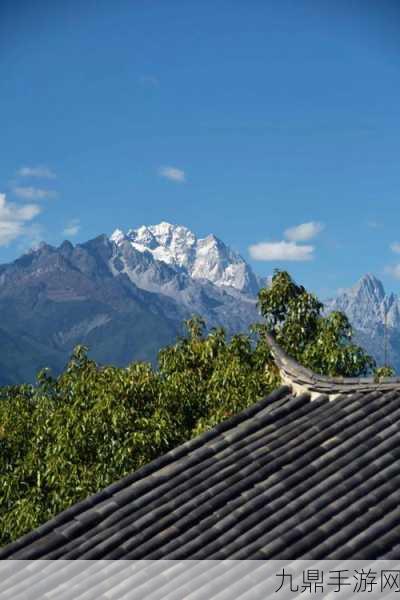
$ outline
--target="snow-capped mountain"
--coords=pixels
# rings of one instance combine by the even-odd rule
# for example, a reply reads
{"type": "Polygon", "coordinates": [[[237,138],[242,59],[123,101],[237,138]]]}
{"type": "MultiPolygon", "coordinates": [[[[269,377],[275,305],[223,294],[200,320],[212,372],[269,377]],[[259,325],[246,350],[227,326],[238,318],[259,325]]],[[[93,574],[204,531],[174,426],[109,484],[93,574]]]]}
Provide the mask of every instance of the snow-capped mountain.
{"type": "Polygon", "coordinates": [[[382,282],[370,273],[363,277],[351,288],[341,291],[336,298],[332,298],[324,302],[326,312],[337,310],[345,313],[353,327],[355,341],[365,348],[379,363],[383,365],[385,354],[385,318],[387,326],[387,337],[388,363],[395,367],[396,371],[400,372],[400,298],[392,293],[386,294],[382,282]]]}
{"type": "MultiPolygon", "coordinates": [[[[258,289],[270,284],[270,277],[262,279],[255,275],[242,257],[213,235],[198,239],[188,228],[163,222],[157,225],[140,227],[123,232],[117,229],[111,236],[101,235],[85,243],[74,245],[67,241],[56,247],[43,244],[9,264],[0,265],[0,309],[2,316],[0,327],[0,384],[32,381],[38,369],[48,366],[56,373],[63,369],[73,347],[83,343],[89,347],[92,357],[100,363],[125,365],[134,360],[155,360],[160,348],[175,341],[177,335],[183,333],[182,321],[194,314],[201,315],[209,327],[223,326],[228,335],[248,331],[248,326],[260,319],[256,304],[258,289]]],[[[346,313],[355,331],[355,339],[383,365],[384,355],[384,321],[387,316],[388,360],[400,372],[400,299],[393,294],[386,295],[381,282],[372,275],[366,275],[353,287],[325,302],[326,311],[339,310],[346,313]]]]}
{"type": "Polygon", "coordinates": [[[184,273],[195,280],[206,280],[220,287],[229,287],[252,296],[256,295],[260,287],[260,282],[242,257],[227,246],[220,240],[212,234],[204,238],[199,238],[186,227],[165,222],[151,226],[143,226],[136,229],[131,229],[125,234],[119,229],[115,230],[110,238],[118,247],[122,247],[128,243],[132,248],[142,253],[150,253],[154,259],[172,267],[176,273],[184,273]]]}
{"type": "Polygon", "coordinates": [[[103,234],[85,243],[74,245],[65,240],[59,247],[43,244],[9,264],[0,265],[0,309],[2,316],[0,335],[2,350],[0,357],[0,385],[32,381],[38,369],[48,366],[56,373],[62,370],[74,345],[83,344],[88,346],[92,357],[100,363],[125,365],[134,360],[155,360],[160,348],[176,341],[176,336],[183,333],[182,321],[194,314],[202,315],[208,327],[223,326],[228,335],[247,331],[249,325],[260,319],[256,304],[256,293],[262,284],[242,258],[214,236],[199,239],[185,227],[162,223],[151,227],[143,227],[123,233],[117,229],[110,238],[103,234]]]}
{"type": "Polygon", "coordinates": [[[257,278],[242,257],[213,235],[198,239],[187,227],[162,222],[158,225],[146,226],[129,230],[125,235],[119,228],[109,237],[112,248],[112,255],[108,262],[110,270],[115,276],[125,274],[138,288],[172,298],[188,315],[194,313],[202,315],[210,327],[222,326],[230,333],[246,330],[250,324],[260,319],[256,305],[256,295],[262,284],[262,280],[257,278]]]}

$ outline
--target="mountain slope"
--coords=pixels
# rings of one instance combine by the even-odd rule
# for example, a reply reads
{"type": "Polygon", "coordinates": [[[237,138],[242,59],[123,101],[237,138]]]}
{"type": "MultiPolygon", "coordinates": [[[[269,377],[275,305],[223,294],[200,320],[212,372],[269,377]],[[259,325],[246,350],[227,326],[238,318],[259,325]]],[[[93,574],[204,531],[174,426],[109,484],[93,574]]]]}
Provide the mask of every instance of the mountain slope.
{"type": "Polygon", "coordinates": [[[346,314],[354,329],[354,339],[372,355],[381,366],[385,363],[385,317],[387,325],[387,338],[388,362],[400,373],[400,299],[393,293],[387,295],[381,282],[373,274],[368,274],[363,277],[351,288],[342,291],[336,298],[332,298],[324,302],[326,312],[338,310],[346,314]]]}
{"type": "Polygon", "coordinates": [[[10,265],[2,266],[0,272],[0,308],[2,316],[3,342],[0,364],[0,383],[31,381],[36,370],[47,365],[57,372],[61,370],[74,346],[81,343],[90,346],[90,355],[97,360],[121,365],[137,359],[153,360],[159,347],[169,342],[179,332],[180,310],[174,303],[139,289],[125,276],[114,277],[105,266],[102,254],[110,243],[105,239],[99,238],[90,243],[74,247],[64,244],[57,249],[43,244],[38,251],[25,256],[10,265]]]}
{"type": "Polygon", "coordinates": [[[255,295],[249,293],[258,286],[257,279],[243,259],[211,235],[204,239],[209,241],[205,245],[185,228],[164,224],[152,228],[140,228],[140,236],[131,232],[126,236],[114,234],[109,239],[105,234],[76,247],[66,241],[57,248],[42,243],[39,248],[6,265],[0,265],[0,308],[3,319],[0,331],[2,350],[0,357],[0,384],[33,381],[38,369],[48,366],[56,373],[62,370],[74,346],[85,343],[90,349],[89,355],[99,362],[123,366],[134,360],[156,360],[158,349],[173,342],[182,331],[182,321],[195,313],[203,316],[209,327],[222,326],[231,334],[246,330],[250,324],[259,319],[255,295]],[[154,236],[146,241],[145,229],[154,236]],[[204,248],[210,247],[210,257],[204,248]]]}
{"type": "Polygon", "coordinates": [[[260,318],[256,305],[256,297],[260,284],[251,269],[239,255],[231,250],[213,235],[203,239],[198,239],[187,228],[166,223],[154,226],[142,227],[137,230],[129,230],[126,235],[120,230],[116,230],[109,239],[113,245],[113,252],[108,264],[113,275],[124,273],[136,285],[142,289],[171,298],[184,310],[187,315],[195,313],[203,316],[210,327],[222,326],[230,333],[242,331],[260,318]]]}
{"type": "Polygon", "coordinates": [[[204,279],[218,286],[230,287],[247,294],[254,295],[258,292],[259,286],[257,279],[251,269],[240,255],[232,250],[212,234],[204,238],[197,238],[188,228],[163,222],[157,225],[149,226],[143,226],[137,229],[131,229],[125,234],[119,229],[114,232],[110,239],[119,246],[126,242],[130,243],[131,247],[142,253],[150,253],[156,260],[171,266],[176,272],[183,271],[195,280],[204,279]]]}
{"type": "MultiPolygon", "coordinates": [[[[63,369],[72,350],[78,344],[88,345],[90,356],[101,364],[125,365],[134,360],[149,360],[155,363],[159,348],[172,343],[182,332],[182,321],[194,314],[202,315],[209,327],[223,326],[229,335],[248,330],[249,325],[261,319],[255,302],[258,290],[269,283],[269,278],[262,279],[256,276],[241,256],[212,235],[199,239],[186,227],[164,223],[127,230],[126,234],[117,229],[110,237],[104,235],[74,246],[66,240],[57,248],[42,243],[38,249],[22,256],[10,264],[0,265],[0,307],[2,318],[0,329],[0,385],[33,381],[38,369],[49,366],[56,374],[63,369]]],[[[384,361],[384,322],[387,315],[388,361],[400,372],[400,299],[393,294],[386,295],[381,282],[369,273],[354,286],[325,302],[325,311],[339,310],[347,314],[355,332],[355,340],[376,358],[381,365],[384,361]]]]}

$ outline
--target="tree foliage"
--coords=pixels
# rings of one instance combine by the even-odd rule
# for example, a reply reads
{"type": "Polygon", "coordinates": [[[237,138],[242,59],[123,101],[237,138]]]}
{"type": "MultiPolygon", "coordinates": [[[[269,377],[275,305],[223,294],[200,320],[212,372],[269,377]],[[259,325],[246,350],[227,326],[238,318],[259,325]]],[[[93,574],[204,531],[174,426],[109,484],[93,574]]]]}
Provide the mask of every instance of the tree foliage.
{"type": "Polygon", "coordinates": [[[259,294],[259,306],[264,317],[269,331],[285,351],[300,363],[317,373],[332,376],[357,376],[367,374],[376,367],[375,360],[360,347],[352,342],[352,328],[346,316],[340,312],[333,312],[326,316],[322,314],[323,304],[302,286],[296,284],[287,272],[276,270],[270,287],[262,289],[259,294]]]}
{"type": "Polygon", "coordinates": [[[383,379],[389,377],[393,377],[395,374],[395,370],[390,366],[386,365],[375,369],[374,374],[374,376],[375,382],[379,382],[383,379]]]}
{"type": "Polygon", "coordinates": [[[270,358],[269,350],[261,336],[237,335],[228,341],[222,328],[213,330],[206,336],[204,332],[204,322],[197,317],[187,321],[187,335],[159,353],[159,369],[154,369],[147,363],[134,363],[125,368],[101,367],[87,357],[87,348],[78,346],[73,353],[66,369],[59,377],[53,379],[46,369],[40,372],[35,386],[25,385],[3,388],[0,392],[0,545],[7,543],[44,522],[60,511],[137,469],[151,460],[248,406],[265,395],[276,385],[265,371],[264,366],[270,358]]]}

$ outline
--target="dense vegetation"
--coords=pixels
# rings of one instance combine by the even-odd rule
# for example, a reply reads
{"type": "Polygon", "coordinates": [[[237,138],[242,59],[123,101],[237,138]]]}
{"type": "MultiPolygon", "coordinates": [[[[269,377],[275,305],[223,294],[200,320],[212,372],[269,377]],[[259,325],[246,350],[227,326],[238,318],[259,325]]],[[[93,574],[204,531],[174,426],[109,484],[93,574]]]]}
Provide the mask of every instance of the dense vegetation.
{"type": "Polygon", "coordinates": [[[76,348],[64,373],[57,378],[51,378],[45,370],[39,374],[37,386],[18,386],[3,388],[0,408],[0,543],[4,545],[73,503],[102,488],[218,422],[239,411],[267,393],[272,388],[264,367],[269,358],[268,348],[259,336],[254,346],[249,336],[237,335],[228,342],[222,330],[214,330],[204,337],[201,319],[192,319],[187,324],[189,334],[174,345],[161,351],[157,371],[146,363],[134,363],[126,368],[100,367],[88,357],[85,347],[76,348]]]}
{"type": "Polygon", "coordinates": [[[375,360],[367,354],[363,349],[352,342],[352,328],[345,314],[338,312],[333,312],[326,316],[322,316],[323,304],[303,287],[296,284],[287,272],[277,270],[274,275],[271,288],[263,288],[259,294],[259,304],[262,313],[266,320],[268,329],[286,352],[300,363],[317,373],[333,376],[354,376],[365,375],[376,367],[375,360]]]}
{"type": "Polygon", "coordinates": [[[87,357],[87,348],[76,347],[64,372],[54,379],[46,369],[39,373],[36,385],[7,386],[0,391],[0,545],[5,544],[34,528],[68,506],[115,481],[183,442],[260,399],[279,383],[279,379],[263,332],[267,327],[291,355],[318,372],[330,374],[357,375],[375,366],[373,360],[351,342],[351,328],[346,318],[338,313],[325,317],[321,316],[322,305],[302,287],[295,284],[286,272],[276,272],[271,287],[260,291],[258,304],[267,323],[254,326],[248,335],[236,335],[228,341],[222,328],[205,334],[205,324],[197,317],[186,322],[187,334],[174,345],[160,351],[157,370],[143,362],[136,362],[125,368],[98,365],[87,357]]]}

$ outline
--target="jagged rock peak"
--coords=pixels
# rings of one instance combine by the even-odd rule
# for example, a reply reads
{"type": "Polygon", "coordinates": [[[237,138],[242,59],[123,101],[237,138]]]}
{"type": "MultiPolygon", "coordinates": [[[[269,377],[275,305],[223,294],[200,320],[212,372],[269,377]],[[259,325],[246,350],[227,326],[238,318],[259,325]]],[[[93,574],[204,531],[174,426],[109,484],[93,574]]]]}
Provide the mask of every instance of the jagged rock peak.
{"type": "Polygon", "coordinates": [[[379,279],[371,274],[365,274],[353,287],[341,291],[337,297],[330,299],[325,302],[325,307],[326,311],[337,310],[344,312],[348,317],[354,328],[366,332],[373,332],[377,327],[381,327],[386,319],[389,326],[396,328],[400,326],[399,305],[399,298],[393,293],[386,295],[383,285],[379,279]]]}
{"type": "Polygon", "coordinates": [[[150,252],[154,259],[165,263],[175,268],[183,269],[194,279],[206,279],[219,286],[227,286],[249,294],[256,294],[259,288],[257,278],[242,257],[223,243],[219,238],[212,234],[200,239],[187,227],[180,225],[175,225],[164,221],[156,225],[142,226],[136,229],[131,229],[125,234],[118,228],[109,239],[119,246],[128,242],[137,250],[141,252],[150,252]]]}
{"type": "Polygon", "coordinates": [[[128,231],[127,236],[134,246],[140,251],[150,250],[156,259],[164,262],[182,267],[188,267],[193,257],[193,249],[197,242],[196,236],[186,227],[179,225],[173,225],[166,222],[162,222],[157,225],[147,226],[142,226],[136,230],[132,229],[128,231]]]}
{"type": "Polygon", "coordinates": [[[122,242],[127,239],[124,233],[121,229],[115,229],[115,230],[110,237],[110,241],[114,242],[117,244],[121,243],[122,242]]]}
{"type": "Polygon", "coordinates": [[[73,251],[74,247],[72,243],[70,241],[66,240],[64,240],[58,249],[62,254],[69,254],[73,251]]]}
{"type": "Polygon", "coordinates": [[[385,298],[385,291],[382,283],[377,277],[370,273],[365,274],[355,286],[350,290],[356,293],[363,292],[373,296],[376,300],[381,301],[385,298]]]}
{"type": "Polygon", "coordinates": [[[43,241],[38,242],[40,243],[36,243],[26,250],[25,254],[31,254],[39,252],[44,250],[55,249],[50,245],[43,241]]]}

